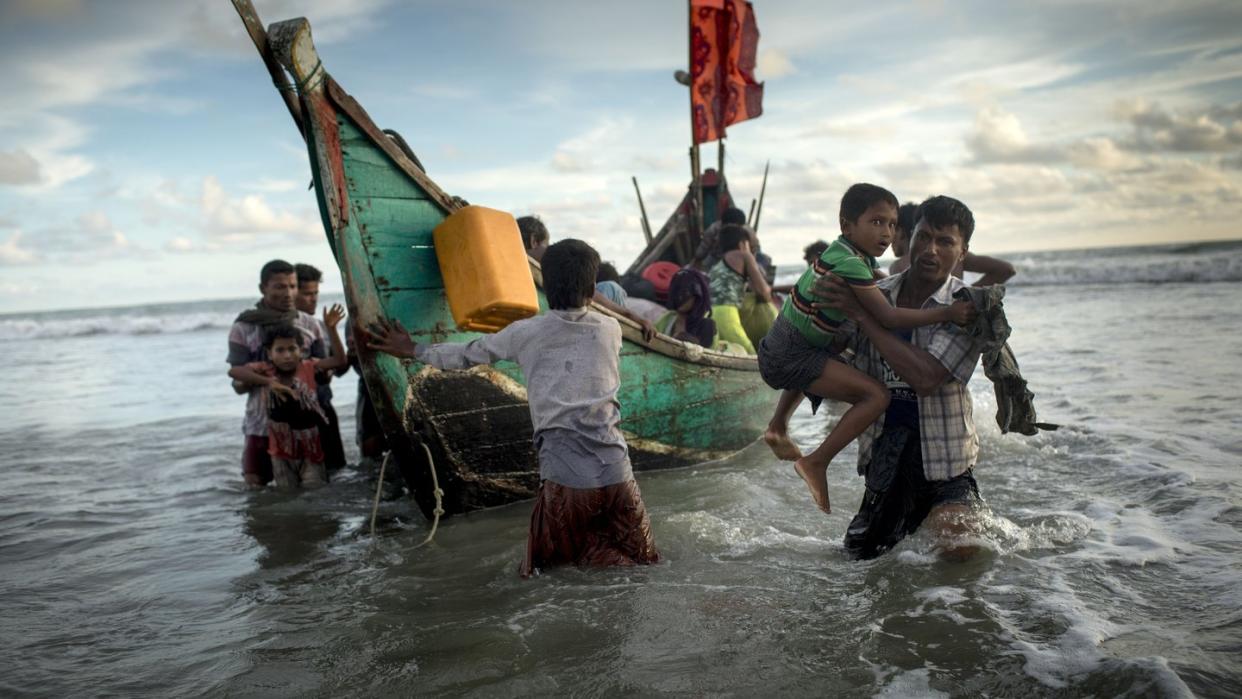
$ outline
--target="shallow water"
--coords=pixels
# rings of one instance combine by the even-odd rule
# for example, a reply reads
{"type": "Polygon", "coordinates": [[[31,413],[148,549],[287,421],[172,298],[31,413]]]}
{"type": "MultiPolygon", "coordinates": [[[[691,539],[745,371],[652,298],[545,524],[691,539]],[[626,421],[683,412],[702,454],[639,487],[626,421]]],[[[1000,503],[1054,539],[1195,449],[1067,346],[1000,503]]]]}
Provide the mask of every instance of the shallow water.
{"type": "MultiPolygon", "coordinates": [[[[875,561],[852,562],[843,555],[840,538],[862,491],[850,449],[832,469],[833,516],[818,514],[797,477],[759,444],[720,464],[639,476],[666,563],[636,570],[558,570],[528,582],[516,577],[530,505],[525,503],[446,521],[430,545],[418,548],[429,526],[392,487],[381,507],[378,540],[367,536],[375,473],[350,467],[325,490],[294,495],[243,492],[237,471],[241,402],[226,386],[223,331],[237,304],[214,302],[173,309],[177,321],[142,320],[168,312],[145,309],[0,318],[0,347],[10,359],[9,380],[0,385],[0,457],[6,465],[0,511],[0,694],[311,695],[755,694],[874,696],[1228,696],[1242,693],[1242,493],[1242,410],[1234,396],[1242,381],[1242,283],[1226,281],[1013,286],[1005,303],[1016,332],[1012,342],[1043,418],[1065,427],[1033,438],[998,434],[990,385],[979,370],[972,385],[983,445],[977,477],[989,506],[981,554],[964,563],[943,562],[920,534],[875,561]]],[[[823,436],[828,421],[800,411],[793,428],[804,447],[823,436]]],[[[338,411],[352,431],[353,376],[336,385],[338,411]]],[[[1177,255],[1237,254],[1216,248],[1177,255]]]]}

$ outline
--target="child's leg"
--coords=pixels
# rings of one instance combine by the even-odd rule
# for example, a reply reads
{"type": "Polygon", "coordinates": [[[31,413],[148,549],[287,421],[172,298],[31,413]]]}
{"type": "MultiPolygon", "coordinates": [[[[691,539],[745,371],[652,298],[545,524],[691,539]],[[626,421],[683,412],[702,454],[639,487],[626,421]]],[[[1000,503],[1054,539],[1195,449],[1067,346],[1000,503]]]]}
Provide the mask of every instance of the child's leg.
{"type": "Polygon", "coordinates": [[[831,512],[826,479],[826,468],[834,457],[886,411],[889,403],[888,390],[876,380],[860,371],[837,361],[829,361],[818,379],[808,388],[808,392],[829,399],[847,402],[852,404],[818,448],[795,462],[795,469],[809,487],[817,506],[826,513],[831,512]]]}
{"type": "Polygon", "coordinates": [[[299,483],[299,478],[295,465],[284,459],[278,458],[272,458],[273,481],[276,487],[283,489],[293,489],[298,487],[299,483]]]}
{"type": "Polygon", "coordinates": [[[788,435],[788,423],[793,413],[802,400],[802,392],[788,389],[782,391],[773,416],[764,435],[764,440],[778,458],[787,461],[795,461],[802,457],[802,453],[788,435]]]}
{"type": "Polygon", "coordinates": [[[303,487],[313,488],[322,486],[328,483],[327,477],[326,464],[323,462],[313,462],[302,459],[299,476],[303,487]]]}

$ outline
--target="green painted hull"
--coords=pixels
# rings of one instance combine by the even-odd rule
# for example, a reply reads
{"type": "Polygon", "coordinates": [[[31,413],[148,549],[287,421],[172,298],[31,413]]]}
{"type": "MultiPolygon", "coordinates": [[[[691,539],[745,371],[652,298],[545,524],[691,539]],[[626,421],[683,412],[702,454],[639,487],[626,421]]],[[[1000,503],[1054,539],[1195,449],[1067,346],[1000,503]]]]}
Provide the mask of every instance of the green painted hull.
{"type": "MultiPolygon", "coordinates": [[[[341,269],[351,316],[363,326],[383,317],[400,320],[419,343],[467,342],[478,334],[457,331],[448,307],[432,238],[433,229],[459,204],[439,190],[370,120],[363,109],[327,75],[316,88],[302,91],[301,99],[316,190],[328,239],[341,269]]],[[[499,505],[534,496],[538,486],[538,469],[521,370],[512,363],[445,373],[363,349],[360,356],[366,384],[403,473],[425,515],[434,509],[432,470],[443,494],[448,514],[499,505]]],[[[622,319],[621,388],[622,423],[636,471],[677,467],[719,458],[743,448],[760,436],[774,407],[775,393],[762,383],[754,358],[717,354],[661,336],[647,344],[635,326],[622,319]]],[[[532,262],[532,275],[541,280],[539,266],[532,262]]]]}

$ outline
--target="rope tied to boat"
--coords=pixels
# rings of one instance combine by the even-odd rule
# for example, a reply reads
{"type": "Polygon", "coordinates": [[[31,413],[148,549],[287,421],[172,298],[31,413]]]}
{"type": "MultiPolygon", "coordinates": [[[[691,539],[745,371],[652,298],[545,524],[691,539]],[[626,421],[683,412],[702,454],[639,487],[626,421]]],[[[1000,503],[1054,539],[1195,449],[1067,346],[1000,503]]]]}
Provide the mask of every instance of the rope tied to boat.
{"type": "MultiPolygon", "coordinates": [[[[435,501],[435,507],[433,511],[433,526],[424,541],[414,547],[416,549],[429,544],[435,536],[441,516],[445,513],[442,503],[444,492],[439,485],[437,472],[432,454],[425,442],[419,442],[426,454],[433,482],[433,494],[435,501]]],[[[376,533],[376,520],[386,467],[393,453],[390,449],[382,462],[371,515],[370,530],[373,539],[376,533]]]]}
{"type": "Polygon", "coordinates": [[[275,80],[273,81],[276,88],[281,91],[292,91],[301,94],[322,84],[323,80],[327,75],[326,70],[323,70],[322,61],[320,58],[304,80],[298,81],[294,84],[275,80]],[[319,80],[312,85],[311,82],[317,78],[319,80]]]}

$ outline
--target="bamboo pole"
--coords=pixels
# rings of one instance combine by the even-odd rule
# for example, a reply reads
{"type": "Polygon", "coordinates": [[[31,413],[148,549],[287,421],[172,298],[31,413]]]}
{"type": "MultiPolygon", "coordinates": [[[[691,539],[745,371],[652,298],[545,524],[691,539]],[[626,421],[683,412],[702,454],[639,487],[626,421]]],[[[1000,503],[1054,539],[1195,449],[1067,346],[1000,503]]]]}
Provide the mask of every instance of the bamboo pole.
{"type": "Polygon", "coordinates": [[[752,231],[758,232],[759,222],[766,190],[766,186],[770,164],[770,159],[765,165],[765,170],[757,207],[755,211],[754,223],[752,227],[752,231]]]}
{"type": "Polygon", "coordinates": [[[632,181],[635,189],[642,218],[642,229],[648,246],[650,246],[653,240],[653,237],[649,221],[639,186],[637,181],[636,176],[632,176],[632,181]]]}

